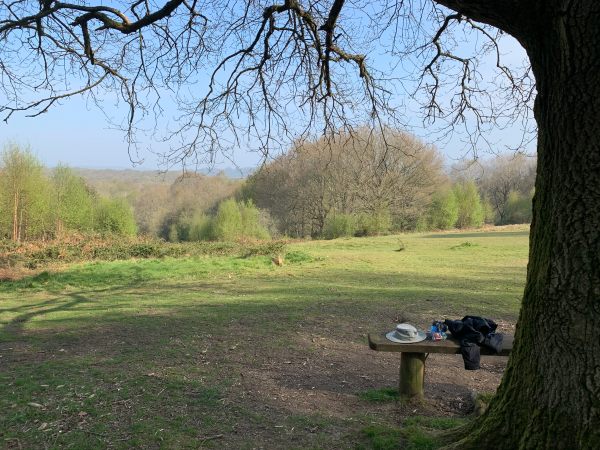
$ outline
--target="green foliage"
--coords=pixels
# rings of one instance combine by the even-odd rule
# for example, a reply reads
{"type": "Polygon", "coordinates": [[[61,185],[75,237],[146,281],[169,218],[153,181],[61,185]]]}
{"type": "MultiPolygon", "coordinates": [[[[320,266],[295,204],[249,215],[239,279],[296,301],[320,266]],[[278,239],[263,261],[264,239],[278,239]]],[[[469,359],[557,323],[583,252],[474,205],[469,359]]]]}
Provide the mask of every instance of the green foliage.
{"type": "Polygon", "coordinates": [[[449,189],[445,191],[439,191],[433,194],[431,204],[428,210],[428,223],[429,229],[435,229],[444,230],[454,227],[459,217],[459,205],[454,190],[449,189]]]}
{"type": "Polygon", "coordinates": [[[313,256],[305,252],[296,250],[286,253],[284,259],[286,263],[305,263],[314,261],[315,259],[313,256]]]}
{"type": "Polygon", "coordinates": [[[384,425],[370,425],[362,430],[363,434],[370,440],[370,448],[374,449],[389,450],[395,449],[416,450],[434,450],[442,447],[444,443],[439,434],[439,430],[449,430],[464,424],[464,419],[414,416],[406,419],[400,428],[392,427],[384,425]]]}
{"type": "Polygon", "coordinates": [[[215,221],[210,217],[203,213],[196,213],[192,218],[190,224],[189,233],[189,237],[188,235],[190,241],[199,241],[216,240],[215,225],[215,221]]]}
{"type": "Polygon", "coordinates": [[[459,427],[465,423],[465,419],[461,418],[451,417],[433,417],[417,416],[413,416],[406,419],[403,424],[406,426],[411,426],[422,427],[433,430],[450,430],[459,427]]]}
{"type": "Polygon", "coordinates": [[[137,229],[131,206],[123,199],[101,199],[96,208],[95,215],[95,229],[100,232],[105,233],[110,233],[118,235],[131,236],[136,234],[137,229]]]}
{"type": "Polygon", "coordinates": [[[533,190],[528,197],[516,191],[511,191],[508,198],[507,206],[506,223],[516,224],[527,223],[531,223],[532,213],[532,204],[533,190]]]}
{"type": "Polygon", "coordinates": [[[237,203],[241,215],[242,227],[241,237],[245,238],[268,239],[270,238],[268,231],[261,225],[261,217],[260,212],[251,199],[237,203]]]}
{"type": "Polygon", "coordinates": [[[458,217],[456,221],[456,226],[459,228],[463,228],[478,227],[482,225],[484,220],[484,211],[479,193],[477,187],[473,181],[455,183],[453,190],[458,207],[458,217]]]}
{"type": "Polygon", "coordinates": [[[265,256],[273,257],[279,255],[283,254],[285,250],[285,243],[282,241],[264,241],[262,242],[249,243],[247,242],[240,242],[238,245],[243,249],[242,253],[242,257],[265,256]]]}
{"type": "Polygon", "coordinates": [[[220,203],[214,221],[215,238],[219,240],[228,241],[232,241],[242,236],[243,229],[242,216],[238,203],[233,199],[229,199],[220,203]]]}
{"type": "Polygon", "coordinates": [[[232,241],[242,239],[269,239],[269,235],[266,229],[260,223],[260,214],[258,210],[251,200],[237,202],[233,199],[229,199],[220,203],[216,215],[211,223],[203,223],[201,227],[201,235],[209,239],[225,241],[232,241]]]}
{"type": "Polygon", "coordinates": [[[332,214],[327,217],[323,232],[323,237],[326,239],[332,239],[342,237],[348,237],[353,235],[356,231],[356,218],[350,214],[332,214]]]}
{"type": "Polygon", "coordinates": [[[371,212],[359,214],[357,218],[356,232],[356,236],[373,236],[385,234],[392,228],[392,221],[389,209],[385,208],[381,208],[371,212]]]}
{"type": "Polygon", "coordinates": [[[64,230],[88,231],[93,229],[94,197],[92,193],[82,178],[78,177],[70,168],[63,166],[59,166],[53,170],[52,175],[53,197],[53,212],[56,223],[56,233],[59,234],[64,230]]]}
{"type": "Polygon", "coordinates": [[[177,224],[171,224],[169,227],[168,237],[167,238],[169,242],[180,242],[178,228],[177,224]]]}
{"type": "Polygon", "coordinates": [[[7,238],[17,241],[29,241],[39,239],[50,239],[74,232],[89,232],[94,230],[122,235],[132,235],[136,233],[136,227],[131,208],[124,199],[97,199],[94,193],[79,176],[66,166],[60,166],[54,169],[49,178],[44,172],[44,167],[28,149],[23,149],[14,144],[10,144],[3,150],[0,183],[0,238],[7,238]]]}
{"type": "Polygon", "coordinates": [[[482,201],[482,206],[484,213],[484,223],[486,224],[490,224],[492,225],[496,223],[496,213],[492,204],[487,197],[483,197],[481,201],[482,201]]]}
{"type": "Polygon", "coordinates": [[[205,240],[215,240],[214,229],[214,220],[210,217],[201,212],[197,212],[191,216],[185,214],[175,219],[175,221],[169,224],[168,229],[167,240],[171,242],[193,242],[205,240]]]}
{"type": "Polygon", "coordinates": [[[370,447],[374,450],[397,450],[401,448],[401,443],[402,433],[400,429],[382,425],[371,425],[362,429],[362,432],[368,439],[370,443],[370,447]]]}
{"type": "Polygon", "coordinates": [[[0,218],[0,236],[10,237],[14,240],[24,240],[49,236],[52,232],[52,221],[49,183],[43,172],[43,166],[30,150],[21,148],[15,144],[9,144],[4,149],[2,156],[2,175],[0,179],[0,209],[4,212],[0,218]]]}

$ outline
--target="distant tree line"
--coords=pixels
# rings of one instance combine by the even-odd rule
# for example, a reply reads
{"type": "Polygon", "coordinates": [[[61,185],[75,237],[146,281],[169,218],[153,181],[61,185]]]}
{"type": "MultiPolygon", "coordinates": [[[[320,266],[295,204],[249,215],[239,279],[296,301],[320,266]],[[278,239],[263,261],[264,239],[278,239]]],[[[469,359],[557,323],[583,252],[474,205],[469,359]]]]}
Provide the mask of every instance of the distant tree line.
{"type": "Polygon", "coordinates": [[[0,237],[17,241],[64,236],[72,231],[155,236],[172,242],[265,239],[275,236],[326,238],[375,235],[395,232],[474,228],[487,223],[499,225],[530,222],[536,160],[520,155],[501,156],[482,161],[463,163],[447,170],[437,149],[406,133],[388,129],[381,133],[360,129],[351,135],[339,136],[334,142],[324,138],[311,142],[297,143],[286,153],[264,165],[246,180],[233,179],[221,174],[211,176],[193,173],[184,173],[165,182],[145,175],[142,182],[122,177],[93,179],[93,187],[72,169],[62,166],[47,171],[30,151],[12,144],[5,147],[0,161],[0,237]]]}
{"type": "Polygon", "coordinates": [[[73,231],[86,232],[90,231],[123,235],[134,235],[137,230],[131,206],[123,199],[115,199],[100,197],[78,176],[66,166],[60,166],[48,172],[31,152],[14,144],[8,144],[4,149],[0,158],[0,238],[6,238],[16,241],[22,241],[34,239],[51,239],[73,231]]]}
{"type": "Polygon", "coordinates": [[[269,211],[281,233],[292,236],[333,237],[343,230],[343,234],[370,235],[389,231],[414,229],[419,218],[424,214],[437,186],[444,184],[447,178],[443,171],[443,159],[433,147],[424,144],[408,134],[390,131],[383,135],[363,129],[350,136],[342,136],[333,142],[324,139],[311,143],[299,143],[287,153],[271,162],[249,178],[244,189],[244,196],[253,199],[257,206],[269,211]]]}
{"type": "Polygon", "coordinates": [[[315,142],[298,144],[288,152],[264,166],[248,179],[240,196],[253,200],[258,207],[269,212],[278,233],[296,237],[333,238],[343,236],[358,236],[405,231],[479,227],[485,223],[504,224],[529,222],[531,217],[531,201],[535,171],[535,162],[521,155],[494,158],[486,161],[454,168],[449,175],[444,169],[442,157],[435,148],[406,133],[390,130],[378,134],[364,128],[351,136],[342,136],[333,143],[323,138],[315,142]]]}
{"type": "Polygon", "coordinates": [[[157,236],[172,242],[201,241],[228,241],[244,239],[268,239],[270,236],[266,228],[261,225],[261,212],[256,208],[251,200],[239,201],[234,198],[243,184],[242,180],[228,178],[223,173],[212,176],[194,173],[184,173],[170,183],[156,183],[133,186],[126,196],[132,204],[140,232],[147,235],[157,236]]]}

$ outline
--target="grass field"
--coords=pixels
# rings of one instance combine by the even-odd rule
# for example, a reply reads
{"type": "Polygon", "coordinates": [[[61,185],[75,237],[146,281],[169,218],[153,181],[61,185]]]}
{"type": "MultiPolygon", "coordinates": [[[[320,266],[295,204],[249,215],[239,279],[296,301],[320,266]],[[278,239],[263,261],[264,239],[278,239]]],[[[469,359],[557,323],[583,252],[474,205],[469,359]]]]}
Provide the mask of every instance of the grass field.
{"type": "MultiPolygon", "coordinates": [[[[397,357],[368,350],[366,333],[392,329],[397,320],[408,320],[423,328],[434,318],[459,318],[468,313],[492,317],[509,329],[516,320],[525,277],[528,235],[527,227],[514,227],[498,231],[410,235],[303,242],[288,245],[284,266],[275,266],[268,257],[205,257],[82,264],[0,285],[0,448],[240,448],[434,448],[436,443],[422,434],[422,429],[444,429],[462,419],[461,409],[436,417],[435,411],[408,415],[390,390],[397,382],[397,357]]],[[[448,364],[461,368],[460,357],[451,357],[448,364]]]]}

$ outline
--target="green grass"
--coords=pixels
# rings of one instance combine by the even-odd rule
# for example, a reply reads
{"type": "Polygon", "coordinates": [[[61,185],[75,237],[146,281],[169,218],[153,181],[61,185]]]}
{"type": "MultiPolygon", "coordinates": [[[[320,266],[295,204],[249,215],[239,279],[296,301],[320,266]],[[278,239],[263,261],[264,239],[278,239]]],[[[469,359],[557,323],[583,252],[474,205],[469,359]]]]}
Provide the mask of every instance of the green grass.
{"type": "Polygon", "coordinates": [[[367,448],[375,450],[434,450],[444,445],[443,435],[440,432],[457,428],[465,423],[465,419],[441,417],[431,417],[415,416],[405,420],[400,427],[387,425],[370,425],[362,429],[362,432],[367,441],[365,445],[359,445],[358,447],[367,448]]]}
{"type": "Polygon", "coordinates": [[[398,449],[403,436],[402,432],[399,428],[383,425],[371,425],[364,428],[362,431],[365,436],[368,440],[369,448],[376,450],[394,450],[398,449]]]}
{"type": "Polygon", "coordinates": [[[379,389],[372,389],[365,391],[359,393],[358,396],[363,399],[372,402],[386,402],[397,401],[399,398],[399,392],[397,388],[383,388],[379,389]]]}
{"type": "Polygon", "coordinates": [[[393,328],[394,318],[407,313],[422,328],[433,318],[458,318],[468,312],[514,323],[518,313],[527,260],[527,236],[524,230],[501,232],[427,234],[331,240],[289,244],[282,267],[274,266],[268,256],[204,256],[87,263],[0,285],[0,448],[223,448],[351,448],[361,441],[368,448],[398,448],[399,442],[418,442],[421,431],[428,447],[427,429],[436,428],[430,423],[408,423],[398,430],[390,402],[376,401],[378,386],[368,393],[354,387],[372,370],[362,362],[367,353],[366,332],[393,328]],[[384,430],[364,432],[375,420],[384,430]],[[406,249],[397,252],[399,237],[406,249]],[[418,436],[410,441],[406,429],[418,436]]]}

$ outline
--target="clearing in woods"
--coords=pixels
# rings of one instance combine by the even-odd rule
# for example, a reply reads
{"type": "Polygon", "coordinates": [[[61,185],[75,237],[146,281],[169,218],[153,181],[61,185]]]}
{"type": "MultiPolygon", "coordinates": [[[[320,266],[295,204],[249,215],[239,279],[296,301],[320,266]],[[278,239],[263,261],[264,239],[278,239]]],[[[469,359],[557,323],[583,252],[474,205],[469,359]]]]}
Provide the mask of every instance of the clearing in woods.
{"type": "Polygon", "coordinates": [[[78,264],[63,270],[0,285],[0,448],[341,448],[435,448],[436,442],[422,433],[428,429],[446,429],[464,420],[473,407],[471,392],[491,392],[497,387],[507,358],[483,358],[482,371],[464,372],[460,356],[432,355],[428,361],[425,385],[426,402],[408,407],[395,400],[399,356],[369,351],[366,341],[367,332],[392,329],[402,319],[424,328],[435,318],[459,318],[468,313],[494,318],[505,332],[513,332],[524,284],[528,249],[528,227],[518,226],[480,232],[433,233],[303,242],[288,245],[284,266],[275,266],[269,257],[207,257],[78,264]]]}

